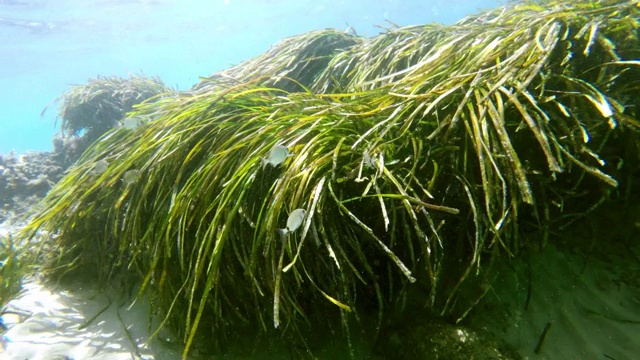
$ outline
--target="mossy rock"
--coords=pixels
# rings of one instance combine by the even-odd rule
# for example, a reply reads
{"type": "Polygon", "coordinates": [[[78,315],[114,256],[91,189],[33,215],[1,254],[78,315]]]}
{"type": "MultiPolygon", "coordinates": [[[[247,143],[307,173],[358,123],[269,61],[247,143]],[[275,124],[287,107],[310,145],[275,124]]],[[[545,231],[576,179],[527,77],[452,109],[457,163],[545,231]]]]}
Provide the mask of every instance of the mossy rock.
{"type": "Polygon", "coordinates": [[[470,359],[485,360],[516,360],[521,359],[520,355],[506,344],[485,331],[472,329],[464,326],[450,324],[434,318],[427,318],[420,316],[420,321],[414,320],[395,327],[383,336],[378,348],[387,358],[411,360],[418,359],[466,360],[470,359]]]}

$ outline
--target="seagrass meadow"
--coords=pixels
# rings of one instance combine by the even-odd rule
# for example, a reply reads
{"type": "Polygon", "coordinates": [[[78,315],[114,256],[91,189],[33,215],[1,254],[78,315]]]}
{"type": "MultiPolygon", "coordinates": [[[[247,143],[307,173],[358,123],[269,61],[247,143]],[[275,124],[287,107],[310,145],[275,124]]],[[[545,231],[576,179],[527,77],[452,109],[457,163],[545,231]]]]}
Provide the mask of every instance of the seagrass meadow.
{"type": "Polygon", "coordinates": [[[188,91],[162,93],[134,107],[126,118],[146,119],[138,128],[114,128],[95,141],[50,193],[23,232],[23,237],[49,233],[42,247],[51,250],[43,272],[50,277],[126,278],[139,294],[149,292],[162,325],[171,328],[185,345],[184,356],[204,339],[222,339],[239,328],[258,328],[265,333],[300,334],[330,321],[331,327],[346,334],[372,313],[371,335],[377,335],[393,314],[419,299],[421,309],[453,322],[464,319],[487,290],[480,281],[493,262],[516,257],[523,248],[542,248],[549,240],[549,234],[614,197],[628,197],[640,161],[638,108],[640,96],[640,1],[566,1],[550,0],[518,3],[465,18],[452,26],[428,25],[393,28],[369,39],[330,29],[284,39],[265,54],[205,79],[188,91]],[[281,235],[290,214],[298,208],[307,211],[299,229],[281,235]],[[287,157],[273,163],[269,157],[277,146],[288,149],[287,157]]]}

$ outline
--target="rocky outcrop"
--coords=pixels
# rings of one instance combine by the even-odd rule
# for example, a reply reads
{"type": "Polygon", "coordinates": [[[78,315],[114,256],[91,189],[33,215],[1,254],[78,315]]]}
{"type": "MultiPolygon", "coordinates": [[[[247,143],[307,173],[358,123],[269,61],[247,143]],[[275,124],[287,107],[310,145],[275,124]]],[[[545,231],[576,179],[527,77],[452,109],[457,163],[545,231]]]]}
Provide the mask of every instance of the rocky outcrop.
{"type": "Polygon", "coordinates": [[[24,215],[34,205],[42,199],[55,183],[60,180],[66,167],[59,163],[55,154],[48,152],[29,152],[22,154],[10,153],[6,155],[0,154],[0,222],[24,215]]]}

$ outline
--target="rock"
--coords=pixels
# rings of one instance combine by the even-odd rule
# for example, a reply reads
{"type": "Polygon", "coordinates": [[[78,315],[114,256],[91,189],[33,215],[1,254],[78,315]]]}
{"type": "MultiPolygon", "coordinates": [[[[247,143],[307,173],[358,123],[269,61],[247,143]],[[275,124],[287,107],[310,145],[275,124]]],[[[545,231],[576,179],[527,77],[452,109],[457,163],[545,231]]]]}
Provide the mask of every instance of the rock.
{"type": "Polygon", "coordinates": [[[0,222],[24,213],[43,198],[56,182],[60,180],[66,167],[59,163],[53,153],[47,152],[29,152],[19,155],[12,153],[5,155],[0,155],[0,222]]]}
{"type": "Polygon", "coordinates": [[[387,358],[400,359],[430,359],[463,360],[474,359],[478,360],[487,359],[521,359],[521,356],[505,344],[488,333],[463,326],[449,324],[441,320],[433,318],[421,318],[423,319],[393,327],[382,339],[379,348],[387,358]]]}

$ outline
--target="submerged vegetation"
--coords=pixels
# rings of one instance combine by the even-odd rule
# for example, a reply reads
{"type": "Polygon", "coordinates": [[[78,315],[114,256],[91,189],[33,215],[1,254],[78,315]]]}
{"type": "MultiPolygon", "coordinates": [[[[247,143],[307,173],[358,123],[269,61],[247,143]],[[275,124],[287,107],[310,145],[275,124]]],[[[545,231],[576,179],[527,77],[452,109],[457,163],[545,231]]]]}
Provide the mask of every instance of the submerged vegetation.
{"type": "Polygon", "coordinates": [[[88,136],[93,142],[104,133],[117,125],[117,121],[123,118],[127,112],[131,111],[134,105],[162,93],[170,91],[159,78],[151,78],[140,75],[132,75],[128,78],[98,76],[94,79],[90,79],[85,85],[77,85],[59,98],[60,104],[61,132],[65,135],[88,136]]]}
{"type": "Polygon", "coordinates": [[[88,273],[105,280],[121,274],[141,281],[140,292],[150,290],[164,323],[181,336],[187,353],[201,335],[214,333],[220,339],[228,327],[259,323],[264,332],[275,327],[295,332],[332,316],[348,330],[351,316],[375,308],[379,327],[388,309],[405,303],[408,291],[425,291],[423,306],[438,315],[455,320],[463,318],[484,293],[480,288],[474,297],[458,296],[463,290],[481,287],[475,280],[492,261],[516,255],[523,246],[543,246],[551,229],[565,225],[628,185],[639,162],[637,105],[640,82],[639,5],[637,1],[550,1],[521,3],[467,18],[451,26],[430,25],[395,28],[367,40],[330,29],[287,39],[262,56],[205,79],[189,91],[167,94],[135,107],[128,117],[150,119],[144,123],[113,129],[97,140],[48,196],[24,233],[32,237],[39,229],[58,233],[54,240],[57,250],[48,267],[52,275],[88,273]],[[526,235],[533,229],[542,231],[541,240],[526,235]]]}
{"type": "MultiPolygon", "coordinates": [[[[11,233],[4,235],[0,235],[0,309],[3,309],[7,302],[20,291],[23,278],[29,273],[34,263],[34,254],[28,247],[21,243],[14,240],[11,233]]],[[[0,327],[4,326],[0,321],[0,327]]]]}
{"type": "Polygon", "coordinates": [[[114,76],[107,77],[99,76],[83,85],[76,85],[56,100],[59,104],[60,132],[54,140],[55,150],[62,157],[62,163],[69,165],[75,161],[84,150],[106,132],[119,125],[119,121],[123,119],[128,112],[132,110],[133,106],[158,95],[172,91],[157,78],[151,78],[141,75],[130,75],[128,79],[114,76]]]}

